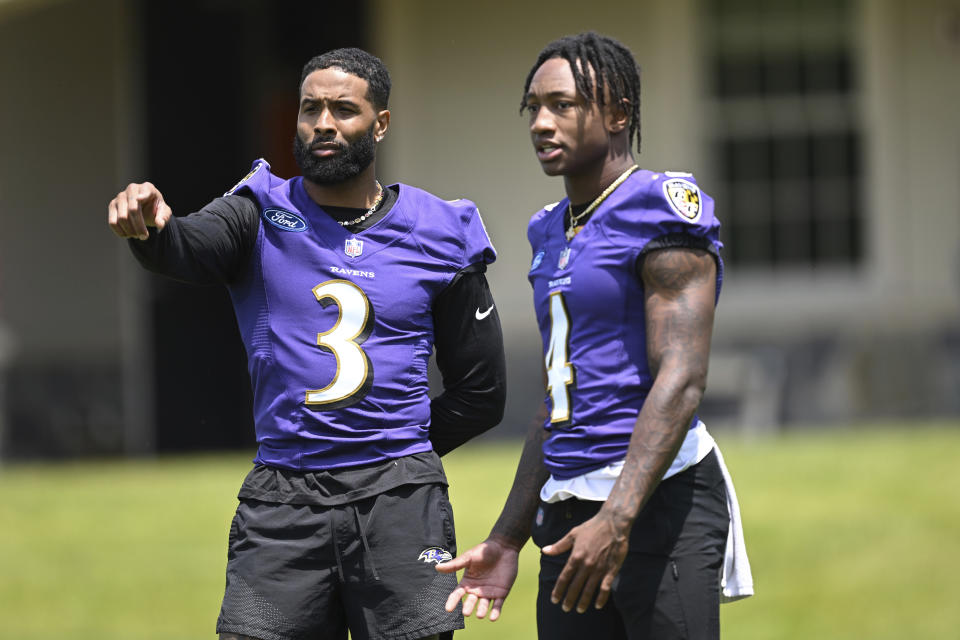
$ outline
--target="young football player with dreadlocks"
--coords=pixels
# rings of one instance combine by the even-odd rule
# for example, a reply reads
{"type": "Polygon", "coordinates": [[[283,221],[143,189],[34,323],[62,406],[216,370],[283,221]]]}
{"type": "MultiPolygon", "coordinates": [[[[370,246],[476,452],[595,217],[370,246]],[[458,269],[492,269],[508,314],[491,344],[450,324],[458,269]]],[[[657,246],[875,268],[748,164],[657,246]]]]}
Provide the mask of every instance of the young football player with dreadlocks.
{"type": "Polygon", "coordinates": [[[543,345],[546,387],[543,420],[531,427],[506,505],[487,540],[437,569],[447,572],[467,570],[446,606],[452,610],[465,595],[464,613],[496,619],[517,573],[518,552],[530,536],[542,550],[537,618],[540,639],[719,638],[719,602],[753,593],[735,496],[718,448],[696,413],[705,387],[713,319],[723,274],[714,204],[689,174],[638,169],[632,154],[632,141],[640,148],[640,74],[631,52],[619,42],[592,32],[558,39],[543,50],[526,79],[521,107],[528,115],[534,150],[546,175],[563,177],[567,197],[533,215],[527,230],[533,256],[529,274],[543,345]]]}

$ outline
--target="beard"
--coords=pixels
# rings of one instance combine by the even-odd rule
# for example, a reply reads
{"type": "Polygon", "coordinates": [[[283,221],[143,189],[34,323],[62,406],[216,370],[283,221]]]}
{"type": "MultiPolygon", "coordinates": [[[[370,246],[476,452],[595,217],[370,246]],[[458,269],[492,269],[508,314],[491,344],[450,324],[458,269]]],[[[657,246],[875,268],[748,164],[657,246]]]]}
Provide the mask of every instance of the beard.
{"type": "MultiPolygon", "coordinates": [[[[373,163],[375,156],[374,127],[373,126],[356,140],[345,145],[340,144],[341,152],[330,158],[320,158],[313,156],[309,147],[299,136],[295,134],[293,149],[295,159],[304,177],[312,182],[319,184],[335,184],[343,182],[358,175],[373,163]]],[[[316,136],[311,144],[321,141],[316,136]]]]}

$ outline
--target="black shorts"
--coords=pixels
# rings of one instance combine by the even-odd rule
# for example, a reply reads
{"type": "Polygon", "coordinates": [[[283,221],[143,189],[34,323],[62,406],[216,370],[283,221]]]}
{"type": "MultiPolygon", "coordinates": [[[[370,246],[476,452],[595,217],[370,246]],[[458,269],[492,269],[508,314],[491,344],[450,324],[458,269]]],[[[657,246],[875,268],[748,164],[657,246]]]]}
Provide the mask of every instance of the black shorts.
{"type": "MultiPolygon", "coordinates": [[[[550,594],[569,556],[542,556],[536,617],[540,639],[558,640],[590,638],[643,640],[719,639],[719,582],[729,523],[724,480],[715,453],[711,453],[698,464],[660,483],[636,520],[631,531],[628,554],[614,583],[611,597],[604,609],[598,610],[591,605],[585,613],[563,612],[561,605],[551,603],[550,594]]],[[[554,503],[541,503],[533,531],[533,540],[540,547],[556,542],[574,527],[594,516],[603,502],[569,499],[554,503]]]]}
{"type": "Polygon", "coordinates": [[[461,611],[447,613],[444,608],[448,594],[456,588],[457,581],[454,575],[435,572],[436,562],[456,555],[454,525],[446,488],[443,484],[407,485],[352,503],[332,507],[275,503],[242,498],[231,527],[225,593],[216,631],[230,632],[267,640],[346,640],[349,629],[352,640],[385,638],[411,640],[464,627],[461,611]]]}

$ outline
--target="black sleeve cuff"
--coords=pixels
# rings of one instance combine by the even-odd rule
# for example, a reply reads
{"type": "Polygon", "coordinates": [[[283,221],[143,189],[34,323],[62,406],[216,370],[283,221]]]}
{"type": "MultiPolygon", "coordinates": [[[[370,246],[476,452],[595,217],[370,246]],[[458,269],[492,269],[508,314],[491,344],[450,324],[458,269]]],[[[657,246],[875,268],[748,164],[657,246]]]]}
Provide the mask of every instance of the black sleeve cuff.
{"type": "Polygon", "coordinates": [[[642,273],[643,262],[648,254],[655,250],[673,248],[686,248],[703,250],[709,253],[719,262],[719,255],[715,246],[710,240],[706,238],[683,233],[671,234],[661,236],[650,241],[643,249],[637,258],[635,265],[635,273],[639,278],[642,273]]]}

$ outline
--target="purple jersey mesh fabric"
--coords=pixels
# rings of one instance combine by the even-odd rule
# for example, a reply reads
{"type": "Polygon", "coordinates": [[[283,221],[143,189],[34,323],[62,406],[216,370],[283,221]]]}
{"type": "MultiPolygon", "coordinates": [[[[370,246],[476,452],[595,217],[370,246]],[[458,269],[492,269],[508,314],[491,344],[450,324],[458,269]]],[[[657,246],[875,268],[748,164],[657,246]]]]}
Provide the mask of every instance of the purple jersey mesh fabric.
{"type": "MultiPolygon", "coordinates": [[[[533,288],[535,310],[543,342],[548,381],[546,401],[549,413],[544,427],[550,432],[544,447],[545,465],[554,476],[562,479],[578,476],[624,458],[636,420],[653,380],[647,361],[643,286],[636,270],[637,258],[646,250],[667,246],[696,246],[710,249],[719,257],[719,223],[714,216],[713,199],[700,191],[691,174],[635,172],[598,207],[581,231],[568,244],[563,231],[567,198],[534,214],[528,226],[528,237],[534,254],[528,278],[533,288]]],[[[722,282],[722,268],[718,268],[717,296],[722,282]]]]}
{"type": "Polygon", "coordinates": [[[299,470],[318,470],[367,464],[429,450],[430,399],[428,395],[427,364],[433,345],[432,303],[461,269],[474,263],[492,263],[496,256],[474,203],[464,200],[446,202],[421,190],[400,184],[398,199],[390,211],[374,225],[354,235],[339,225],[309,198],[299,177],[286,181],[272,174],[267,162],[258,159],[249,175],[228,193],[251,196],[260,205],[261,225],[248,269],[229,289],[246,349],[254,396],[254,417],[258,444],[257,463],[299,470]]]}

